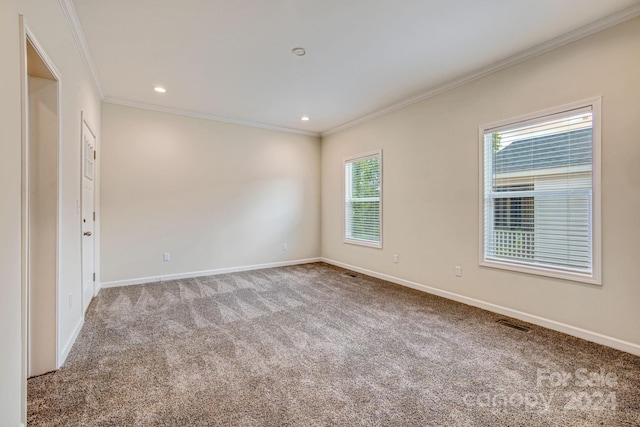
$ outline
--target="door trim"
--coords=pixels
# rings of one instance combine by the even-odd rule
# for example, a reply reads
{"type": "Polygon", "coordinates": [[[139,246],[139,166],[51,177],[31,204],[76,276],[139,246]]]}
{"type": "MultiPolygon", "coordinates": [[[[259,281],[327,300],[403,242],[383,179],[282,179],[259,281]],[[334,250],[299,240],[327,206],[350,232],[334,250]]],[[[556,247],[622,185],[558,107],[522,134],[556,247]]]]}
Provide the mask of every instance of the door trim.
{"type": "Polygon", "coordinates": [[[59,287],[61,262],[60,257],[61,207],[60,187],[61,175],[62,109],[62,79],[61,74],[51,59],[46,53],[38,39],[27,23],[24,15],[18,14],[20,53],[21,136],[21,277],[21,333],[22,339],[21,352],[21,368],[22,378],[21,401],[22,421],[26,426],[27,400],[27,380],[29,361],[29,266],[30,247],[29,240],[29,207],[29,174],[30,170],[29,157],[29,105],[28,82],[27,53],[27,43],[30,43],[56,80],[57,112],[56,191],[56,224],[55,299],[55,338],[56,342],[55,363],[56,369],[60,368],[63,360],[60,353],[60,291],[59,287]]]}

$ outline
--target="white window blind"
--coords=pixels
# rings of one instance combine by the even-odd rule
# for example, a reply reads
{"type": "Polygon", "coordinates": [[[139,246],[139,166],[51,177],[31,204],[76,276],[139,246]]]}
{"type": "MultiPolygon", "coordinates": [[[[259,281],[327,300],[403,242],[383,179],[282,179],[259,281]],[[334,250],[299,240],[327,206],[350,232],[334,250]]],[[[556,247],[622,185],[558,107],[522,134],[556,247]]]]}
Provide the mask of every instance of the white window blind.
{"type": "Polygon", "coordinates": [[[381,224],[382,182],[381,151],[363,155],[353,158],[346,159],[344,163],[345,177],[345,242],[377,247],[381,247],[381,224]]]}
{"type": "Polygon", "coordinates": [[[593,107],[588,105],[488,129],[483,129],[484,171],[483,188],[484,196],[483,219],[483,261],[593,277],[594,259],[593,208],[594,204],[593,171],[594,160],[593,107]]]}

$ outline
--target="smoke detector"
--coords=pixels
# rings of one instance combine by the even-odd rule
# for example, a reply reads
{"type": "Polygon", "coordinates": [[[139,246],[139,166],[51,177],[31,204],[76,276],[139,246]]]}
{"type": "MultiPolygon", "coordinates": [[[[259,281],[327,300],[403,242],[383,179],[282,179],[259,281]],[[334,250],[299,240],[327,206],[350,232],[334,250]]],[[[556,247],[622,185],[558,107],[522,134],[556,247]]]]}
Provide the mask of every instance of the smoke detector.
{"type": "Polygon", "coordinates": [[[297,56],[303,56],[306,54],[306,50],[304,48],[300,47],[297,47],[292,49],[292,53],[297,56]]]}

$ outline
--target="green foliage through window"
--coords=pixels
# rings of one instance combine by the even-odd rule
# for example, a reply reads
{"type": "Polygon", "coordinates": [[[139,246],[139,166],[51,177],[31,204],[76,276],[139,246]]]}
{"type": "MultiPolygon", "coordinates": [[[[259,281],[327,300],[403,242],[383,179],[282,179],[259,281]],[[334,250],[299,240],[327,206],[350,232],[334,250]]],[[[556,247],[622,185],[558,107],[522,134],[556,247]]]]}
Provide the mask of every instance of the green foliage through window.
{"type": "Polygon", "coordinates": [[[381,163],[380,154],[371,156],[345,161],[345,237],[350,240],[354,240],[377,244],[381,241],[381,163]]]}

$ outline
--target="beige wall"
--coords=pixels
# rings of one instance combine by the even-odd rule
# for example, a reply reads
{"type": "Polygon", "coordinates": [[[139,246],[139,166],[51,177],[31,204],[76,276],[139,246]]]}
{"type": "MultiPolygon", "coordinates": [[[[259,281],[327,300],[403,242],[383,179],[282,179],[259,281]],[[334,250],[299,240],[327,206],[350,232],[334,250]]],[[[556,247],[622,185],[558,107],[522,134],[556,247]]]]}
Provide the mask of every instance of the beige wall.
{"type": "Polygon", "coordinates": [[[102,282],[119,281],[312,258],[319,256],[320,143],[318,138],[247,127],[104,103],[102,121],[102,282]],[[171,262],[162,262],[165,251],[171,254],[171,262]],[[288,251],[282,251],[282,243],[288,244],[288,251]]]}
{"type": "Polygon", "coordinates": [[[0,141],[2,153],[0,157],[0,198],[2,205],[0,212],[0,280],[2,284],[2,298],[0,298],[0,349],[0,424],[13,427],[19,425],[22,418],[22,373],[21,294],[20,271],[21,249],[20,218],[21,213],[20,194],[21,159],[20,102],[20,88],[18,6],[18,0],[0,1],[0,76],[0,115],[2,122],[0,129],[0,141]]]}
{"type": "Polygon", "coordinates": [[[0,197],[2,204],[0,211],[0,280],[2,284],[2,297],[0,301],[0,398],[0,425],[17,426],[24,418],[22,399],[26,358],[22,348],[21,320],[23,316],[21,290],[21,137],[20,58],[19,13],[24,15],[26,24],[60,73],[61,77],[61,108],[59,230],[59,242],[61,249],[59,255],[59,297],[62,301],[59,318],[59,339],[61,350],[72,343],[73,334],[82,321],[80,267],[80,220],[76,210],[76,200],[80,200],[80,111],[84,110],[89,120],[99,133],[100,123],[100,104],[59,3],[33,0],[3,0],[0,4],[0,94],[0,105],[2,154],[0,158],[0,197]],[[75,296],[75,304],[70,308],[67,303],[69,292],[75,296]]]}
{"type": "Polygon", "coordinates": [[[322,149],[322,256],[328,259],[451,292],[640,345],[640,280],[636,242],[640,241],[640,119],[640,17],[621,25],[363,124],[323,138],[322,149]],[[478,266],[479,200],[478,129],[480,125],[585,99],[602,95],[602,171],[603,287],[486,268],[478,266]],[[343,186],[342,158],[348,156],[383,148],[384,188],[384,246],[382,250],[349,245],[342,242],[343,186]],[[456,265],[463,266],[463,276],[457,279],[453,273],[456,265]],[[399,264],[392,263],[393,254],[399,254],[399,264]]]}

